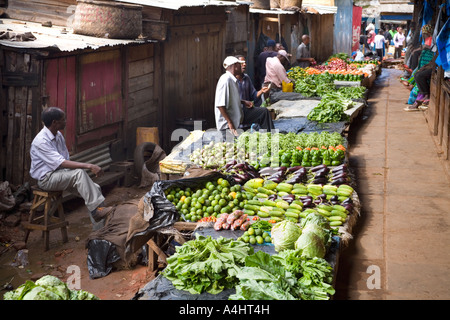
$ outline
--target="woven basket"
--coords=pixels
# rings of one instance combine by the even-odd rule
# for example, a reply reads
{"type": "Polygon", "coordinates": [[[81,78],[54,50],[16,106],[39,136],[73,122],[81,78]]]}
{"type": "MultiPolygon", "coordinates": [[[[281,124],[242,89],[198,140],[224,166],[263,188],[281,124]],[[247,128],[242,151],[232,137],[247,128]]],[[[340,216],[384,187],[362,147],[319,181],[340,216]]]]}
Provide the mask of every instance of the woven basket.
{"type": "Polygon", "coordinates": [[[111,1],[78,0],[74,17],[73,26],[74,33],[97,37],[102,37],[114,39],[136,39],[142,32],[142,6],[119,3],[111,1]]]}
{"type": "Polygon", "coordinates": [[[252,0],[253,4],[251,6],[252,8],[259,9],[265,9],[269,10],[270,8],[270,6],[271,0],[252,0]]]}
{"type": "Polygon", "coordinates": [[[270,8],[280,8],[280,0],[270,0],[270,8]]]}
{"type": "Polygon", "coordinates": [[[280,0],[280,6],[282,10],[297,10],[301,9],[302,4],[302,0],[280,0]]]}

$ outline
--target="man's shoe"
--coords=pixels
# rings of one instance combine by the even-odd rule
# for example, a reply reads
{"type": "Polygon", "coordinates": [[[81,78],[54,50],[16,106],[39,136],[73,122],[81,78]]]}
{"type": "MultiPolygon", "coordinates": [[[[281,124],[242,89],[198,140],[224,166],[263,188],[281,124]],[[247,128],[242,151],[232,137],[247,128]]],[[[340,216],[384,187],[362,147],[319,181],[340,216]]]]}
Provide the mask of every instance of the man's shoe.
{"type": "Polygon", "coordinates": [[[91,214],[95,222],[98,222],[106,218],[114,209],[114,207],[97,207],[91,214]]]}

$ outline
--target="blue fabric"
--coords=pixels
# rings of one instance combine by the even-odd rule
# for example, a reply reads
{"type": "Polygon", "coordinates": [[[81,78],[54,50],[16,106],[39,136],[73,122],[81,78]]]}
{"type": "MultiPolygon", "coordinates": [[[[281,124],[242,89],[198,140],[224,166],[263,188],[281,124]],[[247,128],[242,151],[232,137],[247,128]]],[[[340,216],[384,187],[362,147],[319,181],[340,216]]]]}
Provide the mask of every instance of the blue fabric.
{"type": "Polygon", "coordinates": [[[450,70],[450,19],[448,19],[442,28],[437,37],[436,42],[437,49],[439,53],[439,55],[436,60],[437,65],[442,67],[445,71],[450,70]]]}

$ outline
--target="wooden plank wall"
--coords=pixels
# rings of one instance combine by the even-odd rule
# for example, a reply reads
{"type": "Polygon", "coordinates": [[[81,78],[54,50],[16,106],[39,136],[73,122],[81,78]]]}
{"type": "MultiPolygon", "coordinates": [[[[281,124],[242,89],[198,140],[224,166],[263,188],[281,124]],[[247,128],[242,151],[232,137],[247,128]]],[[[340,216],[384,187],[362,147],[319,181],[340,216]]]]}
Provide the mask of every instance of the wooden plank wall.
{"type": "Polygon", "coordinates": [[[311,42],[310,46],[311,56],[315,58],[319,63],[326,61],[333,53],[333,41],[334,19],[334,14],[307,14],[310,21],[310,32],[311,42]]]}
{"type": "Polygon", "coordinates": [[[1,101],[2,120],[1,121],[1,141],[0,146],[2,153],[0,160],[0,181],[8,181],[14,185],[19,185],[29,180],[29,173],[30,163],[29,150],[32,140],[39,130],[38,122],[40,118],[34,111],[40,100],[40,86],[41,62],[28,53],[16,52],[12,50],[0,50],[2,52],[1,59],[2,80],[1,101]]]}
{"type": "Polygon", "coordinates": [[[10,18],[41,23],[51,21],[53,25],[66,26],[70,26],[75,10],[77,2],[76,0],[9,0],[6,13],[10,18]]]}
{"type": "Polygon", "coordinates": [[[161,120],[163,128],[162,145],[167,154],[178,141],[171,141],[172,132],[176,129],[176,119],[190,118],[206,120],[206,129],[215,128],[214,105],[215,90],[218,79],[224,72],[222,65],[225,55],[225,12],[223,8],[217,7],[197,7],[195,8],[184,8],[177,11],[166,10],[162,15],[162,19],[169,22],[169,32],[167,40],[162,43],[162,63],[161,78],[163,101],[162,109],[163,115],[161,120]]]}
{"type": "Polygon", "coordinates": [[[136,144],[136,133],[138,127],[158,127],[158,111],[157,96],[155,99],[155,46],[157,45],[152,43],[143,45],[127,47],[127,52],[126,73],[125,77],[127,82],[127,108],[126,115],[127,119],[126,132],[126,136],[127,158],[132,158],[136,144]]]}

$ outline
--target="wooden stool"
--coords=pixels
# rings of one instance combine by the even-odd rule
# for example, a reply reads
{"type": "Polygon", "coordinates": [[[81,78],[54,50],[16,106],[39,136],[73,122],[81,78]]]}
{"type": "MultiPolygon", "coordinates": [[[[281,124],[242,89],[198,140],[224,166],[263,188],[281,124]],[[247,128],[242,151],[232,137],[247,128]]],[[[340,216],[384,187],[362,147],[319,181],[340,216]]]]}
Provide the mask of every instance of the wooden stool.
{"type": "Polygon", "coordinates": [[[63,240],[63,242],[67,242],[68,238],[67,229],[68,221],[66,221],[62,204],[62,191],[44,191],[37,188],[33,188],[34,199],[30,211],[28,222],[23,223],[26,230],[24,242],[27,242],[29,234],[32,230],[42,230],[43,234],[46,252],[49,248],[49,231],[60,227],[63,240]],[[36,216],[36,212],[41,205],[44,205],[44,213],[40,216],[36,216]],[[53,216],[56,210],[58,211],[58,217],[53,216]]]}

